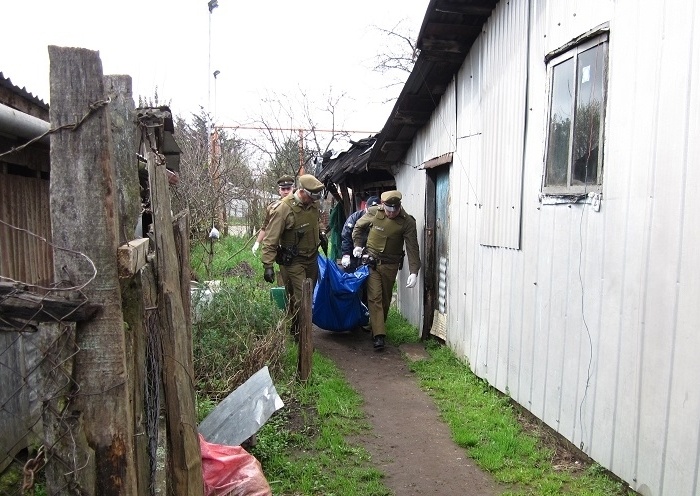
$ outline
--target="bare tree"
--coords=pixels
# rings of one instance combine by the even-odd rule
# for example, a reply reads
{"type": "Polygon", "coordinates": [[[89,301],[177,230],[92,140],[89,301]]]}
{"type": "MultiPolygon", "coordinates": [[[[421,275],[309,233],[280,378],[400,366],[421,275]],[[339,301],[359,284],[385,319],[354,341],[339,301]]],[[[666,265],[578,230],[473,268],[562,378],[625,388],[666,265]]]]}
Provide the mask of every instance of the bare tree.
{"type": "Polygon", "coordinates": [[[374,63],[373,70],[382,74],[390,76],[390,82],[385,87],[391,87],[404,84],[406,78],[411,72],[416,61],[420,51],[416,45],[416,37],[412,30],[406,26],[407,20],[403,19],[388,29],[377,26],[373,26],[385,41],[379,45],[383,48],[374,58],[374,63]]]}
{"type": "Polygon", "coordinates": [[[245,203],[251,189],[255,186],[248,160],[249,156],[244,142],[236,136],[223,130],[216,130],[210,135],[209,118],[203,110],[199,115],[193,115],[191,123],[177,116],[175,137],[181,149],[180,180],[173,194],[173,207],[176,211],[185,208],[189,210],[193,234],[196,239],[205,239],[213,226],[224,232],[229,221],[228,212],[237,210],[240,202],[245,203]]]}

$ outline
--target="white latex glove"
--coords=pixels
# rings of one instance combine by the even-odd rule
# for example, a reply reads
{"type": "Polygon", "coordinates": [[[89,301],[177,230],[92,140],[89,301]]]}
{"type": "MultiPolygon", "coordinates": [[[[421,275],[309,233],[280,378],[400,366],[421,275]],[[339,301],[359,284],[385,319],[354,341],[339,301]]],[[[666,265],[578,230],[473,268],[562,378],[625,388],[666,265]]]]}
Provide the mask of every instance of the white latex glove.
{"type": "Polygon", "coordinates": [[[410,274],[407,280],[406,288],[412,288],[416,285],[417,279],[417,275],[415,274],[410,274]]]}
{"type": "Polygon", "coordinates": [[[361,247],[354,247],[352,255],[357,258],[360,258],[362,255],[363,248],[361,247]]]}
{"type": "Polygon", "coordinates": [[[350,264],[350,255],[343,255],[341,262],[341,265],[345,268],[349,266],[350,264]]]}
{"type": "Polygon", "coordinates": [[[257,251],[259,247],[259,242],[257,241],[255,241],[252,247],[252,252],[254,255],[257,251]]]}

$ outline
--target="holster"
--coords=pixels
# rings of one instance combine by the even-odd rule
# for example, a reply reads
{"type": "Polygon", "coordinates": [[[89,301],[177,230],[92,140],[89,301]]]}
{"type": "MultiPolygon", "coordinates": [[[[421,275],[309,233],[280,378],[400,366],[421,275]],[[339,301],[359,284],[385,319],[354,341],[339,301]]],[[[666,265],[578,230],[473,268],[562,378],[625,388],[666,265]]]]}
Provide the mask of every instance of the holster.
{"type": "Polygon", "coordinates": [[[376,269],[377,263],[377,259],[371,255],[366,253],[364,254],[363,254],[361,258],[361,262],[363,265],[367,265],[371,267],[376,269]]]}
{"type": "Polygon", "coordinates": [[[284,266],[291,265],[293,259],[298,253],[298,249],[296,245],[290,247],[278,246],[275,259],[278,265],[282,265],[284,266]]]}

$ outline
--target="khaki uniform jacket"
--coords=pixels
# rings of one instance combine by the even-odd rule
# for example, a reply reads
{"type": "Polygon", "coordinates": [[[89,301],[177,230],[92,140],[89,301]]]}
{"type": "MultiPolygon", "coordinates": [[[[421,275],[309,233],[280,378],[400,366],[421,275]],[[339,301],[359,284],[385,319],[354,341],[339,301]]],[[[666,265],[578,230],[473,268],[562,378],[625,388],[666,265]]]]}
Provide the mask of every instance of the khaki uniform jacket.
{"type": "Polygon", "coordinates": [[[383,262],[390,263],[398,263],[402,260],[404,244],[408,255],[409,273],[417,274],[421,266],[415,218],[410,215],[402,208],[397,217],[389,220],[384,211],[384,206],[371,207],[356,223],[352,235],[354,246],[362,246],[362,233],[367,234],[366,248],[371,255],[383,262]]]}
{"type": "Polygon", "coordinates": [[[291,194],[280,200],[271,210],[271,215],[262,244],[261,260],[265,268],[272,267],[275,260],[278,246],[290,248],[296,245],[299,256],[307,258],[317,256],[319,239],[319,205],[317,201],[306,206],[295,194],[291,194]]]}
{"type": "Polygon", "coordinates": [[[270,220],[272,211],[279,203],[282,199],[283,198],[279,198],[271,202],[265,207],[266,211],[265,217],[261,227],[261,230],[266,230],[270,220]]]}

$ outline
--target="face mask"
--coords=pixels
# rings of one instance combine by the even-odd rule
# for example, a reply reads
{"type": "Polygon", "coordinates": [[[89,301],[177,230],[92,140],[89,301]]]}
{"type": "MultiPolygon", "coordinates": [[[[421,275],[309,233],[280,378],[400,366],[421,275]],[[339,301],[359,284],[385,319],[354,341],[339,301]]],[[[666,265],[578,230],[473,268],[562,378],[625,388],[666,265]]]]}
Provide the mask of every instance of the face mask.
{"type": "Polygon", "coordinates": [[[307,193],[306,194],[310,196],[312,200],[317,201],[321,199],[323,195],[323,191],[318,191],[320,192],[313,193],[305,189],[303,190],[307,193]]]}
{"type": "Polygon", "coordinates": [[[392,213],[398,210],[399,207],[386,204],[384,206],[384,210],[389,213],[392,213]]]}

